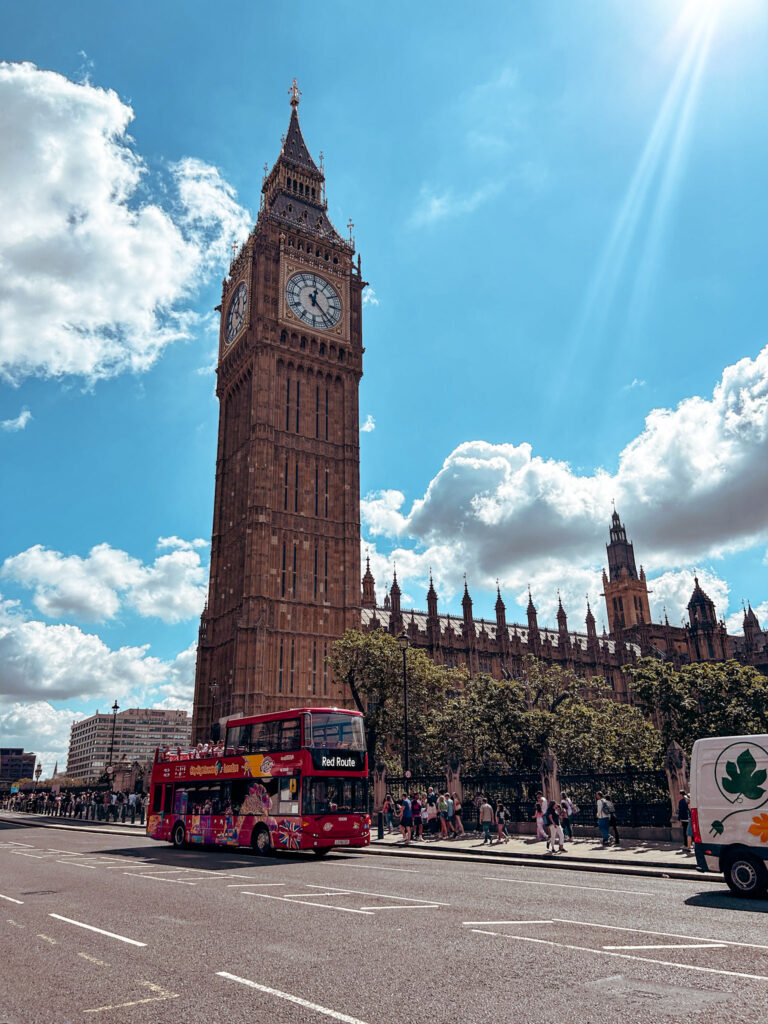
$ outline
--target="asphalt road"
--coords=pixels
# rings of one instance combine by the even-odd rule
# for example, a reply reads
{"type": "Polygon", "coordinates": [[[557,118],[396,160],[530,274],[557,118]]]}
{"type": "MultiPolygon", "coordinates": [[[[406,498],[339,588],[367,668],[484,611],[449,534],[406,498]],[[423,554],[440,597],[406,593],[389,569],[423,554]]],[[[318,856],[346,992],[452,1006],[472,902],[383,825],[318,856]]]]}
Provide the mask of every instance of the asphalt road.
{"type": "Polygon", "coordinates": [[[225,1024],[346,1021],[350,1024],[506,1022],[601,1024],[605,1022],[758,1022],[768,1015],[768,903],[733,899],[720,882],[590,875],[574,870],[403,859],[336,852],[323,861],[307,855],[268,857],[193,849],[181,851],[142,838],[0,825],[0,1024],[54,1024],[118,1021],[127,1024],[225,1024]]]}

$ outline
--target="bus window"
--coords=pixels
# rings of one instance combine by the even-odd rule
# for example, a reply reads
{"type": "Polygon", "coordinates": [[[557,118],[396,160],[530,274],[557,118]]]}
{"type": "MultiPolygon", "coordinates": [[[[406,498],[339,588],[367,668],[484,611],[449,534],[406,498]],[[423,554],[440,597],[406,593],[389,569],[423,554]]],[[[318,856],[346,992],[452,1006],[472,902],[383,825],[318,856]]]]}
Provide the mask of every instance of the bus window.
{"type": "Polygon", "coordinates": [[[163,787],[162,785],[155,785],[153,790],[152,807],[152,813],[160,813],[162,805],[163,787]]]}
{"type": "Polygon", "coordinates": [[[312,736],[311,746],[315,749],[348,749],[358,751],[364,751],[366,747],[363,725],[363,720],[360,716],[356,716],[339,713],[319,713],[311,712],[312,736]]]}
{"type": "Polygon", "coordinates": [[[296,778],[280,778],[278,814],[299,814],[299,780],[296,778]]]}
{"type": "Polygon", "coordinates": [[[303,780],[303,813],[317,815],[357,813],[365,813],[367,809],[366,781],[361,779],[341,778],[314,778],[310,777],[303,780]]]}
{"type": "Polygon", "coordinates": [[[286,719],[279,722],[280,728],[279,744],[273,749],[284,751],[298,750],[301,746],[301,721],[298,717],[291,719],[286,719]]]}
{"type": "Polygon", "coordinates": [[[173,792],[174,788],[172,784],[169,784],[164,787],[163,813],[170,813],[172,809],[173,792]]]}

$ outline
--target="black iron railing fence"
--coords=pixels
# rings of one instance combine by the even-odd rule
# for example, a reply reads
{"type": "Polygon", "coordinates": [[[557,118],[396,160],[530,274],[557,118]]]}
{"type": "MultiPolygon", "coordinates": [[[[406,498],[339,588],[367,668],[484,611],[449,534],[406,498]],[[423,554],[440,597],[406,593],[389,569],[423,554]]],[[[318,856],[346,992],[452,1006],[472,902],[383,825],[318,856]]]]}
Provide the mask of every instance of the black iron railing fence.
{"type": "MultiPolygon", "coordinates": [[[[561,792],[567,795],[579,811],[574,817],[575,823],[586,826],[596,826],[597,792],[609,796],[615,806],[618,825],[628,827],[666,827],[670,826],[671,808],[667,776],[663,770],[627,769],[611,772],[582,769],[578,771],[560,770],[558,777],[561,792]]],[[[462,775],[463,805],[462,817],[465,828],[470,831],[478,826],[479,808],[483,795],[495,806],[500,799],[514,822],[528,822],[534,819],[536,794],[542,790],[542,776],[537,771],[462,775]]],[[[437,791],[446,791],[445,775],[414,773],[412,778],[386,776],[386,788],[397,800],[406,792],[426,793],[430,786],[437,791]]],[[[373,779],[369,788],[372,814],[381,809],[373,806],[373,779]]]]}

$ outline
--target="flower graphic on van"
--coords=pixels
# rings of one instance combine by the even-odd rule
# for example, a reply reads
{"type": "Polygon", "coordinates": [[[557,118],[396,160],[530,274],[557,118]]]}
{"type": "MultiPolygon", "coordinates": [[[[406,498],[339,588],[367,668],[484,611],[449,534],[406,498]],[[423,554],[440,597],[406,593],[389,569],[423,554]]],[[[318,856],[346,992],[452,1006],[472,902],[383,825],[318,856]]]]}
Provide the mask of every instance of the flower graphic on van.
{"type": "Polygon", "coordinates": [[[768,814],[764,813],[752,819],[753,823],[748,828],[749,833],[759,838],[760,842],[764,843],[768,843],[768,814]]]}

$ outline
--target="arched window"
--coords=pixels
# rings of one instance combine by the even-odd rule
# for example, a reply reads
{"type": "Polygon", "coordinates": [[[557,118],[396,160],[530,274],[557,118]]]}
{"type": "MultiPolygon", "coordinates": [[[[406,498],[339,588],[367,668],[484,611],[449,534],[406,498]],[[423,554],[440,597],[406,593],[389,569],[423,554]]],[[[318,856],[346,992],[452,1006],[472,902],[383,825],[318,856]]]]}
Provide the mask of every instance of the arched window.
{"type": "Polygon", "coordinates": [[[287,341],[287,334],[286,330],[282,330],[280,336],[280,342],[282,343],[286,343],[287,341]]]}
{"type": "Polygon", "coordinates": [[[320,356],[324,356],[326,352],[326,347],[324,343],[321,343],[319,349],[319,354],[320,356]]]}

